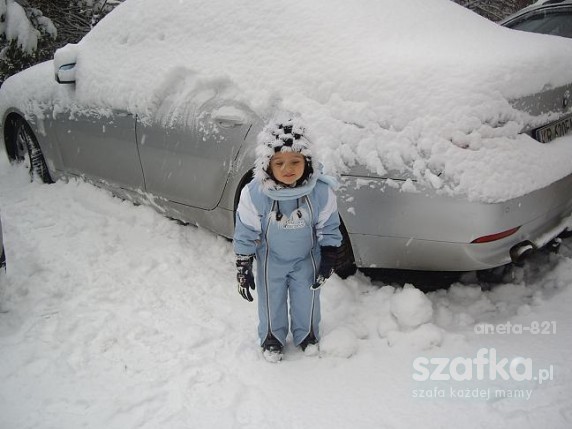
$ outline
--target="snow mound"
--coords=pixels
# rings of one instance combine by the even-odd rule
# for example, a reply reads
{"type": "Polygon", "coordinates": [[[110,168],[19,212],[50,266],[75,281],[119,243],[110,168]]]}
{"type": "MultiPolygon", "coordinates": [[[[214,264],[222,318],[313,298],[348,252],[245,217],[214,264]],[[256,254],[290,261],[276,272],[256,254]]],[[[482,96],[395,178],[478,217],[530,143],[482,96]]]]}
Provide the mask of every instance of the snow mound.
{"type": "Polygon", "coordinates": [[[392,315],[395,317],[399,326],[405,329],[413,329],[431,321],[433,316],[433,308],[432,303],[425,294],[411,285],[405,285],[403,289],[395,293],[391,298],[390,302],[392,315]]]}
{"type": "Polygon", "coordinates": [[[353,331],[345,327],[338,327],[323,337],[320,342],[320,346],[321,354],[325,356],[344,358],[349,358],[357,353],[358,349],[358,340],[353,331]]]}
{"type": "Polygon", "coordinates": [[[399,331],[392,331],[387,334],[387,339],[389,347],[406,347],[415,350],[424,350],[439,346],[441,345],[444,339],[444,332],[442,329],[431,323],[426,323],[410,331],[403,332],[399,331]]]}
{"type": "MultiPolygon", "coordinates": [[[[288,341],[283,364],[273,365],[264,361],[258,343],[256,305],[245,302],[236,292],[234,258],[231,244],[202,230],[172,222],[148,208],[121,201],[105,191],[76,180],[48,185],[31,182],[27,170],[0,157],[0,206],[8,263],[5,313],[0,313],[0,427],[5,428],[232,428],[307,428],[317,429],[368,428],[503,428],[508,429],[569,428],[572,417],[572,373],[570,369],[572,312],[572,239],[564,240],[559,254],[528,266],[519,285],[504,285],[485,292],[474,284],[426,294],[434,302],[434,320],[411,329],[400,328],[391,311],[391,298],[401,290],[373,283],[360,273],[347,279],[330,278],[321,291],[323,345],[322,359],[305,357],[288,341]],[[509,380],[483,380],[482,387],[504,392],[529,390],[529,400],[505,397],[482,401],[427,396],[440,383],[412,382],[413,362],[420,357],[473,358],[482,347],[497,350],[499,359],[519,356],[533,359],[535,369],[554,368],[554,379],[543,383],[509,380]],[[473,327],[454,324],[462,312],[480,323],[533,325],[554,320],[552,334],[477,334],[473,327]],[[394,321],[384,340],[373,334],[385,319],[394,321]],[[439,307],[442,311],[442,343],[437,330],[439,307]],[[411,397],[422,390],[426,397],[411,397]]],[[[452,389],[473,389],[474,381],[443,383],[447,395],[452,389]]]]}

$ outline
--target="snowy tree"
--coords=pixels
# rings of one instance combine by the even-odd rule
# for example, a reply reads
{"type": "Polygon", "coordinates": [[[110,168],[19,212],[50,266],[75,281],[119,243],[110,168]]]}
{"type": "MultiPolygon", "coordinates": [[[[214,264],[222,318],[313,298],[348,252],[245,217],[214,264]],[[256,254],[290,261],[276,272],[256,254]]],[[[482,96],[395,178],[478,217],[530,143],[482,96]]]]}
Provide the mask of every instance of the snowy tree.
{"type": "Polygon", "coordinates": [[[52,21],[44,15],[39,9],[31,7],[26,1],[8,0],[0,0],[0,82],[4,80],[6,76],[43,60],[42,56],[47,46],[52,47],[57,36],[57,31],[52,21]]]}
{"type": "Polygon", "coordinates": [[[9,76],[28,67],[51,58],[56,49],[68,43],[76,43],[107,13],[124,0],[0,0],[0,84],[9,76]]]}

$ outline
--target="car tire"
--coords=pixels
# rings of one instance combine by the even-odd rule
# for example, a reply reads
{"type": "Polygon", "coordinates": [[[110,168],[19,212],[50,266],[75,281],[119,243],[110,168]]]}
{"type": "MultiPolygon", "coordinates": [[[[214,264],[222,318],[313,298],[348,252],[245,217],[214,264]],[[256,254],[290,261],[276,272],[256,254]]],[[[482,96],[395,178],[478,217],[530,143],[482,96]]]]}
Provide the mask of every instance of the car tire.
{"type": "Polygon", "coordinates": [[[22,161],[25,157],[29,162],[29,169],[32,180],[37,176],[43,183],[53,183],[43,154],[36,138],[29,124],[23,119],[19,118],[16,122],[14,137],[14,141],[11,147],[15,148],[15,155],[13,160],[17,162],[22,161]],[[25,149],[25,155],[22,154],[23,149],[25,149]]]}
{"type": "Polygon", "coordinates": [[[8,158],[11,163],[19,163],[24,161],[27,153],[27,147],[22,146],[22,142],[17,139],[16,135],[19,125],[22,120],[19,116],[15,115],[10,115],[7,119],[5,125],[5,146],[8,158]]]}
{"type": "Polygon", "coordinates": [[[335,272],[340,278],[344,279],[356,273],[357,269],[355,264],[355,260],[348,233],[343,223],[340,223],[340,230],[342,234],[342,242],[339,248],[337,253],[336,260],[335,272]]]}
{"type": "Polygon", "coordinates": [[[3,270],[5,271],[6,269],[6,259],[4,249],[2,246],[1,242],[0,245],[0,271],[3,270]]]}

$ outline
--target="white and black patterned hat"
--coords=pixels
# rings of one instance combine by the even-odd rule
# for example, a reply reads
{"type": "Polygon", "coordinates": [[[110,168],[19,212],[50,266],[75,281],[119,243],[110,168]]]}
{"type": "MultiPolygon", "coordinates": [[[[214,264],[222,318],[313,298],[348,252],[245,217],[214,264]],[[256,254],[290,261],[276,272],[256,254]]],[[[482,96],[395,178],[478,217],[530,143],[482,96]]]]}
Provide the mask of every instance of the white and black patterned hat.
{"type": "Polygon", "coordinates": [[[296,186],[306,183],[316,170],[312,156],[310,146],[310,142],[305,135],[305,128],[299,119],[290,118],[285,120],[273,121],[266,126],[258,136],[258,146],[256,151],[257,157],[254,170],[255,178],[261,181],[265,187],[272,188],[279,188],[284,186],[277,182],[273,176],[269,167],[272,156],[279,152],[296,152],[302,154],[306,160],[305,170],[303,176],[297,181],[296,186]]]}

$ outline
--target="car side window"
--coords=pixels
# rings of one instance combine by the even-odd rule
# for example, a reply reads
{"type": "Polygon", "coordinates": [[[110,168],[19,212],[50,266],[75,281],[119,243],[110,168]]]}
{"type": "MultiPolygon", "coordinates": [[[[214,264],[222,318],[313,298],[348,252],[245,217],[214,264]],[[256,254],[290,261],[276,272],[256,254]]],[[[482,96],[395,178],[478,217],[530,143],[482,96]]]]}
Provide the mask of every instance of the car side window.
{"type": "Polygon", "coordinates": [[[539,11],[533,12],[522,17],[507,25],[510,28],[530,32],[545,34],[556,35],[564,37],[572,38],[572,10],[557,10],[559,11],[552,10],[550,11],[539,11]]]}

